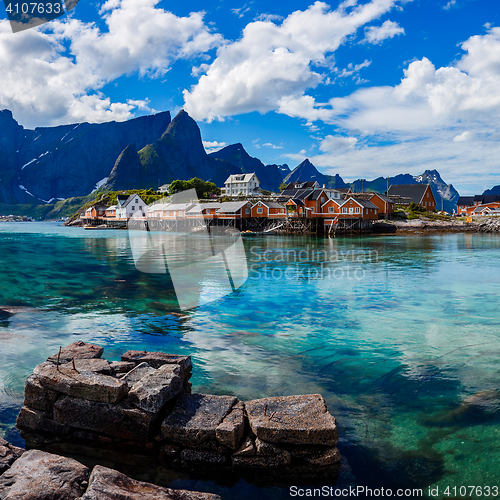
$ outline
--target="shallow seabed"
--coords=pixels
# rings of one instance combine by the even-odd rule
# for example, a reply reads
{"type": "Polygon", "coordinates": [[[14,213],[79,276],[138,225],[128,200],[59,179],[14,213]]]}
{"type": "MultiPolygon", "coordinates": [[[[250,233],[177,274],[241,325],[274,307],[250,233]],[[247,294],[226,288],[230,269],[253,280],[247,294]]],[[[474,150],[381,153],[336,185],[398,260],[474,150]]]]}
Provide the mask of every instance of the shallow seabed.
{"type": "MultiPolygon", "coordinates": [[[[498,359],[500,351],[500,237],[495,235],[461,234],[329,238],[315,237],[255,237],[245,240],[250,275],[243,286],[228,296],[186,312],[186,318],[168,314],[179,311],[173,288],[167,274],[144,274],[135,269],[126,231],[85,231],[49,223],[0,223],[0,306],[11,306],[18,313],[0,319],[0,434],[18,444],[20,440],[13,426],[22,402],[24,381],[36,365],[63,346],[77,340],[92,341],[105,347],[105,358],[116,359],[127,349],[161,350],[193,356],[193,391],[220,394],[232,394],[241,399],[304,393],[321,393],[338,421],[341,439],[339,447],[345,460],[338,486],[349,484],[389,488],[420,488],[471,485],[500,486],[500,370],[498,359]]],[[[200,481],[176,480],[171,486],[217,492],[225,499],[290,498],[288,488],[258,488],[242,481],[231,487],[200,481]]],[[[217,293],[218,284],[206,272],[204,294],[217,293]]]]}

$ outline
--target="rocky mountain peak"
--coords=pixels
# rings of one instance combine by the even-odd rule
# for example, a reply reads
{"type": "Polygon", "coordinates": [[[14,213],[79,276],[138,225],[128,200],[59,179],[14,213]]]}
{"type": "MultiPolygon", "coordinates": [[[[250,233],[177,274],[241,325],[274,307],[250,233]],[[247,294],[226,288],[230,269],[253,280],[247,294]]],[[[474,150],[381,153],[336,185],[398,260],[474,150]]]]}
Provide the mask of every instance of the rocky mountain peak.
{"type": "Polygon", "coordinates": [[[195,120],[191,118],[186,111],[181,110],[172,121],[163,135],[163,137],[168,135],[173,139],[179,148],[188,166],[195,167],[201,165],[205,160],[207,155],[203,146],[200,130],[195,120]]]}

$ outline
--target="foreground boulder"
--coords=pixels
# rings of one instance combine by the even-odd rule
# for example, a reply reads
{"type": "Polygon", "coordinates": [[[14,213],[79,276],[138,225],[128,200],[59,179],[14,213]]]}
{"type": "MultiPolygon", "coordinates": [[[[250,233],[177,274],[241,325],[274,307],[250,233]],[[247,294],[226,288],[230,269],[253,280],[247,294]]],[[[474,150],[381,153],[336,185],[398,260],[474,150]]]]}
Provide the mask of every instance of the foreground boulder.
{"type": "Polygon", "coordinates": [[[100,466],[96,466],[93,470],[89,480],[89,487],[80,500],[161,500],[220,500],[219,496],[214,494],[194,492],[183,490],[174,490],[135,480],[130,478],[115,470],[100,466]]]}
{"type": "Polygon", "coordinates": [[[10,444],[6,441],[0,437],[0,475],[5,471],[24,453],[24,449],[19,448],[14,446],[10,444]]]}
{"type": "Polygon", "coordinates": [[[148,483],[135,480],[117,471],[99,465],[95,466],[89,478],[89,469],[75,460],[37,450],[33,450],[25,452],[0,439],[0,455],[5,449],[13,451],[14,461],[11,468],[0,476],[0,499],[11,500],[17,499],[24,500],[148,500],[221,500],[218,495],[165,488],[148,483]]]}
{"type": "Polygon", "coordinates": [[[31,450],[25,452],[0,478],[0,499],[45,500],[70,500],[79,498],[86,489],[89,469],[75,460],[36,450],[31,450]]]}

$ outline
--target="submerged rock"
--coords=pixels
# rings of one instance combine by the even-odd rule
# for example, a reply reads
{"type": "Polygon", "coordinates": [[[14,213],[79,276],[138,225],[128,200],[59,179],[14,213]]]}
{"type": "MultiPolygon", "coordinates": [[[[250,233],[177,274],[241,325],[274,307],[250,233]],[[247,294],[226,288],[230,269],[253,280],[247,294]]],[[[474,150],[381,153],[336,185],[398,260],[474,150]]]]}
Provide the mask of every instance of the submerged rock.
{"type": "Polygon", "coordinates": [[[174,490],[135,480],[130,478],[115,470],[98,465],[93,470],[89,480],[89,486],[86,493],[82,496],[81,500],[175,500],[220,500],[219,495],[181,490],[174,490]]]}
{"type": "Polygon", "coordinates": [[[0,478],[0,498],[5,499],[40,500],[75,500],[81,496],[87,484],[89,469],[75,460],[36,450],[31,450],[25,452],[0,478]]]}

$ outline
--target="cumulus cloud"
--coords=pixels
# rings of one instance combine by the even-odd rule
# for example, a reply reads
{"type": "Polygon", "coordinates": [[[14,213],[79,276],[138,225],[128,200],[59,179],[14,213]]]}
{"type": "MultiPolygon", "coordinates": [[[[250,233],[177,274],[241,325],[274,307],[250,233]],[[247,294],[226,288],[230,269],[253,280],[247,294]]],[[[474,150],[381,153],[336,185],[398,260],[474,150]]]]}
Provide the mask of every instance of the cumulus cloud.
{"type": "Polygon", "coordinates": [[[223,142],[213,141],[202,141],[206,152],[211,153],[216,152],[227,146],[227,143],[223,142]]]}
{"type": "Polygon", "coordinates": [[[193,13],[186,17],[179,17],[155,6],[159,0],[108,0],[100,10],[107,29],[103,31],[93,23],[85,23],[76,19],[56,20],[44,26],[13,35],[7,20],[0,21],[0,65],[2,69],[0,92],[0,107],[10,108],[18,120],[26,126],[45,124],[45,125],[84,121],[96,122],[129,119],[134,108],[145,109],[143,100],[134,100],[124,103],[114,103],[100,91],[106,84],[121,76],[136,73],[144,77],[153,78],[164,76],[176,60],[190,58],[204,53],[222,42],[222,36],[212,33],[203,22],[203,13],[193,13]]]}
{"type": "Polygon", "coordinates": [[[378,176],[383,172],[394,174],[409,171],[419,173],[427,168],[436,168],[446,177],[457,180],[458,189],[473,186],[499,184],[492,173],[497,171],[500,146],[498,139],[498,125],[500,116],[500,28],[490,28],[486,34],[471,37],[461,45],[464,55],[452,65],[436,68],[427,57],[411,63],[405,71],[400,84],[395,86],[363,88],[345,97],[331,99],[325,103],[316,102],[312,95],[286,101],[287,109],[292,115],[309,121],[320,120],[337,127],[338,135],[323,137],[320,147],[321,154],[310,159],[318,166],[328,168],[336,167],[334,171],[348,178],[378,176]],[[335,142],[342,133],[357,135],[359,140],[346,149],[338,149],[335,142]]]}
{"type": "Polygon", "coordinates": [[[401,35],[405,33],[404,29],[398,23],[388,20],[378,27],[374,26],[365,28],[365,38],[362,42],[373,44],[379,44],[383,41],[389,38],[392,38],[397,35],[401,35]]]}
{"type": "Polygon", "coordinates": [[[218,49],[217,56],[205,73],[192,88],[184,91],[185,108],[195,119],[211,121],[233,115],[255,111],[263,113],[273,110],[288,114],[288,108],[302,105],[300,101],[306,97],[306,89],[314,88],[326,78],[320,68],[331,66],[331,54],[363,25],[378,18],[397,4],[399,0],[374,0],[358,6],[356,1],[347,0],[341,4],[337,10],[331,10],[327,4],[317,1],[306,10],[293,12],[279,25],[269,20],[252,22],[246,26],[240,39],[232,43],[226,43],[218,49]]]}
{"type": "Polygon", "coordinates": [[[444,11],[445,10],[449,10],[456,5],[457,1],[458,0],[449,0],[448,3],[443,6],[444,11]]]}

